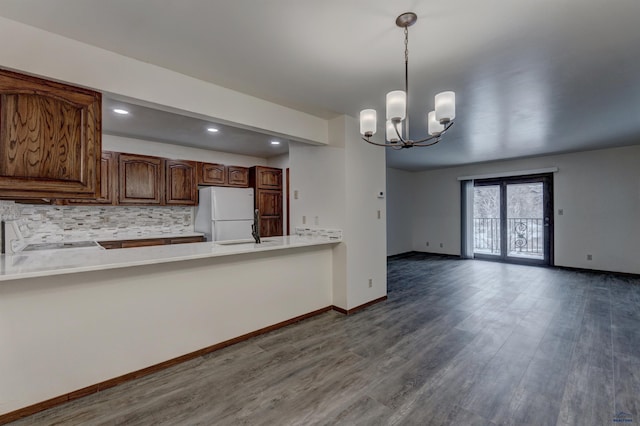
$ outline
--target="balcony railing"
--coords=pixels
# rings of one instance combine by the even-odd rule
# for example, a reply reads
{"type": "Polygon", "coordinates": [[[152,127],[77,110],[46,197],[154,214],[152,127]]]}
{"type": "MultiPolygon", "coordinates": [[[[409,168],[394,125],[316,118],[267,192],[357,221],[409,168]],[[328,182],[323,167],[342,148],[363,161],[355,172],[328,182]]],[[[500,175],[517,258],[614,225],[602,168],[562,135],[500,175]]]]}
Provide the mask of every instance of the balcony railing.
{"type": "MultiPolygon", "coordinates": [[[[507,251],[509,256],[542,257],[544,253],[543,226],[543,218],[509,218],[507,221],[507,251]]],[[[474,251],[477,253],[499,255],[501,250],[500,231],[500,218],[474,218],[474,251]]]]}

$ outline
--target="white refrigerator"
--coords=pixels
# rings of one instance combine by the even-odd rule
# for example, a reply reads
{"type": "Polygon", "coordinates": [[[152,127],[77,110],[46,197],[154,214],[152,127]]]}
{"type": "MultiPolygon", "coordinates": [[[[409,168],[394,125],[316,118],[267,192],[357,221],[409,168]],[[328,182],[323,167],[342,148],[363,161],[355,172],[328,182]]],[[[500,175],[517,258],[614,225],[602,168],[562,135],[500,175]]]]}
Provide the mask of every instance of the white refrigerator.
{"type": "Polygon", "coordinates": [[[218,241],[248,239],[252,239],[252,230],[254,206],[254,190],[250,188],[208,187],[199,190],[199,204],[196,210],[195,225],[195,231],[204,233],[207,241],[218,241]]]}

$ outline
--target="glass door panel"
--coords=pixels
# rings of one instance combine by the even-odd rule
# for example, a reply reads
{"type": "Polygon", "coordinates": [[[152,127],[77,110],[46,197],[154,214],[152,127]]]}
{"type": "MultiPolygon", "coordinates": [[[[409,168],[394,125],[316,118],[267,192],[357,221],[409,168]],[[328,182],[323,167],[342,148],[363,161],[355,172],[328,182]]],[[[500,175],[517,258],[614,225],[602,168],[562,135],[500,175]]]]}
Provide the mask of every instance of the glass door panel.
{"type": "Polygon", "coordinates": [[[519,258],[544,260],[544,225],[543,182],[533,182],[532,183],[506,184],[506,206],[507,218],[506,222],[507,238],[507,251],[506,256],[519,258]]]}
{"type": "Polygon", "coordinates": [[[501,221],[500,217],[501,205],[501,189],[500,185],[486,185],[474,187],[473,224],[474,246],[474,254],[497,256],[501,256],[501,221]]]}

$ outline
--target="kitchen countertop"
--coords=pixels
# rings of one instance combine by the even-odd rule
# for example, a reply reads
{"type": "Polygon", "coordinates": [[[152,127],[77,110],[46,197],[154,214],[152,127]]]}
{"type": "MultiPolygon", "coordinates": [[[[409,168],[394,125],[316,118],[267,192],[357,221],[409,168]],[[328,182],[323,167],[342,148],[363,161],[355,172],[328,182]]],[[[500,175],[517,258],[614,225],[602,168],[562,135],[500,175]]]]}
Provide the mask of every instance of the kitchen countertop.
{"type": "Polygon", "coordinates": [[[0,256],[0,281],[93,271],[144,265],[253,253],[339,243],[341,239],[332,239],[324,237],[292,236],[263,238],[263,244],[256,244],[252,242],[237,244],[223,244],[208,242],[121,249],[112,250],[90,249],[83,248],[42,251],[0,256]]]}
{"type": "Polygon", "coordinates": [[[151,233],[147,234],[141,233],[120,233],[114,236],[102,237],[98,237],[92,238],[100,242],[115,241],[135,240],[158,239],[174,238],[189,237],[195,237],[204,236],[204,233],[197,232],[181,233],[163,233],[160,232],[156,233],[151,233]]]}

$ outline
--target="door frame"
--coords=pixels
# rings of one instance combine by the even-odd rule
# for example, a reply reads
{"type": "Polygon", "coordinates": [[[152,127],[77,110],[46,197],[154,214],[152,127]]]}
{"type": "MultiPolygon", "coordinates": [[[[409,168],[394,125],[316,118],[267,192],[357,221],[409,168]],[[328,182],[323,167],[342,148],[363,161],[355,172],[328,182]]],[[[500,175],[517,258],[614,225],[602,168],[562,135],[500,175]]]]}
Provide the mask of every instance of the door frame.
{"type": "Polygon", "coordinates": [[[290,222],[291,224],[290,215],[290,169],[288,166],[285,171],[286,173],[285,181],[286,187],[286,234],[284,235],[291,235],[290,228],[290,222]]]}
{"type": "Polygon", "coordinates": [[[478,259],[495,261],[507,263],[512,263],[532,265],[554,266],[554,226],[553,185],[553,173],[544,173],[540,174],[492,178],[475,180],[472,186],[500,186],[500,208],[501,236],[500,240],[501,246],[501,255],[493,255],[474,253],[474,258],[478,259]],[[506,194],[507,185],[512,184],[525,184],[528,183],[543,183],[543,230],[544,240],[543,253],[543,260],[512,257],[508,256],[506,232],[507,211],[506,194]]]}

